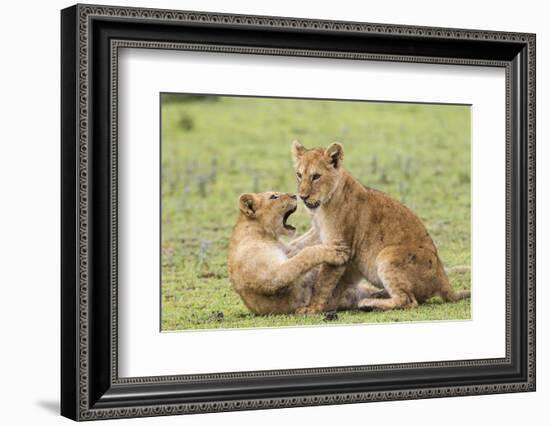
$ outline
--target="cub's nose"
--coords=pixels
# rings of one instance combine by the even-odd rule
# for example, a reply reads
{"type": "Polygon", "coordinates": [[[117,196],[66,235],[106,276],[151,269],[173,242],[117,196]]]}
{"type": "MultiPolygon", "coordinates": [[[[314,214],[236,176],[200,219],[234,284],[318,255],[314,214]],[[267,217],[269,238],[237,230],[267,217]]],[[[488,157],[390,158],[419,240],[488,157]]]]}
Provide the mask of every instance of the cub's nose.
{"type": "Polygon", "coordinates": [[[294,194],[288,194],[290,198],[296,200],[297,198],[298,197],[294,194]]]}

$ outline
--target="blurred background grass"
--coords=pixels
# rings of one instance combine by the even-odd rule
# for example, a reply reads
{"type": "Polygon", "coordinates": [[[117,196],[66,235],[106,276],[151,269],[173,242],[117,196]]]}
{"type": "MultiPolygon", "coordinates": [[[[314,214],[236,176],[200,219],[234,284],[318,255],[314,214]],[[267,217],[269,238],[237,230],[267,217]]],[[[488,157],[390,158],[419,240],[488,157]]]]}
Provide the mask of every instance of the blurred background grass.
{"type": "MultiPolygon", "coordinates": [[[[324,324],[323,315],[305,317],[290,315],[258,317],[250,314],[230,285],[226,266],[228,242],[238,213],[238,197],[241,193],[271,190],[295,192],[295,181],[290,154],[290,142],[296,138],[307,147],[325,146],[334,141],[342,142],[345,150],[344,166],[365,185],[387,192],[403,202],[419,215],[433,237],[445,266],[470,265],[470,107],[464,106],[234,97],[194,96],[175,94],[161,94],[162,134],[162,254],[161,329],[168,330],[324,324]]],[[[385,312],[342,312],[333,323],[447,320],[470,318],[470,300],[452,304],[435,298],[416,309],[385,312]]],[[[298,228],[297,236],[309,228],[309,218],[301,205],[290,221],[298,228]]],[[[453,288],[470,288],[470,273],[450,275],[453,288]]]]}

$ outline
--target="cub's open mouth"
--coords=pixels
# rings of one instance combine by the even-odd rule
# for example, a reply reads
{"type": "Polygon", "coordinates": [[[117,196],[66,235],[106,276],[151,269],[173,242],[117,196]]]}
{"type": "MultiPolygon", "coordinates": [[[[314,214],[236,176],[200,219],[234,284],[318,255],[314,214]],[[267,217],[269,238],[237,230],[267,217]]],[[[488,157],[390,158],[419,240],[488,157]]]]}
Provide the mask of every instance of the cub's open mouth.
{"type": "Polygon", "coordinates": [[[297,230],[296,229],[295,227],[291,225],[286,222],[289,217],[296,211],[297,207],[296,206],[286,212],[283,217],[283,224],[284,228],[293,231],[297,230]]]}
{"type": "Polygon", "coordinates": [[[313,203],[309,203],[306,201],[304,201],[304,205],[305,204],[307,208],[311,209],[315,209],[319,207],[322,201],[318,200],[313,203]]]}

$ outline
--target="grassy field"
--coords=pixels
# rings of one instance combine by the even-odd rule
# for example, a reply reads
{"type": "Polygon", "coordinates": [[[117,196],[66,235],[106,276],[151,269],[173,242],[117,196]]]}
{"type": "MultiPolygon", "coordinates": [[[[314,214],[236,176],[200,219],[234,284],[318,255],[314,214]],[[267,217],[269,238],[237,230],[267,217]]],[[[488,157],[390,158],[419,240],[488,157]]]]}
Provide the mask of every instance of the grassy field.
{"type": "MultiPolygon", "coordinates": [[[[250,313],[230,286],[226,268],[227,246],[238,211],[238,197],[241,193],[271,190],[295,192],[295,181],[290,154],[291,141],[298,138],[306,147],[325,146],[334,141],[340,141],[345,147],[345,167],[364,184],[391,194],[413,209],[425,223],[435,241],[445,266],[470,264],[470,109],[466,106],[455,106],[223,97],[194,97],[179,95],[162,95],[162,330],[169,330],[326,324],[322,315],[304,317],[291,315],[257,317],[250,313]]],[[[415,309],[384,312],[343,312],[330,324],[470,319],[470,300],[452,304],[435,298],[415,309]]],[[[301,205],[291,219],[300,234],[309,228],[309,219],[301,205]]],[[[470,287],[470,274],[455,274],[450,276],[453,287],[463,289],[470,287]]]]}

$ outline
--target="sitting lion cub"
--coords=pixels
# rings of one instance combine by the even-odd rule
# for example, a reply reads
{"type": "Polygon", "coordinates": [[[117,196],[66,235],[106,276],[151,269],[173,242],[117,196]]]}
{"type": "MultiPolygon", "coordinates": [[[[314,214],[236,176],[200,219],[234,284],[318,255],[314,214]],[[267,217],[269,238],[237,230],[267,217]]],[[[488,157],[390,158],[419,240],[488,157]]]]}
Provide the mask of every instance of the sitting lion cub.
{"type": "Polygon", "coordinates": [[[313,313],[335,309],[345,291],[363,278],[382,290],[377,293],[366,297],[358,302],[358,307],[363,310],[405,308],[411,308],[435,295],[440,295],[445,301],[456,301],[470,295],[468,291],[456,292],[452,289],[436,248],[428,232],[418,217],[402,203],[382,192],[365,187],[343,168],[344,151],[342,144],[334,143],[326,149],[320,148],[308,149],[295,141],[292,150],[299,195],[312,215],[313,228],[300,239],[300,244],[307,246],[309,242],[319,240],[325,244],[342,241],[351,248],[350,261],[344,266],[337,267],[325,264],[321,266],[310,305],[300,309],[298,313],[313,313]]]}
{"type": "Polygon", "coordinates": [[[297,205],[296,196],[277,192],[266,192],[257,194],[243,194],[240,198],[240,213],[231,238],[228,260],[229,277],[233,287],[240,296],[247,307],[257,315],[294,313],[298,308],[308,304],[316,274],[314,268],[322,264],[341,266],[348,260],[348,249],[342,246],[317,244],[306,247],[296,253],[291,244],[287,245],[278,238],[284,235],[293,235],[296,229],[286,222],[290,215],[296,211],[297,205]]]}

